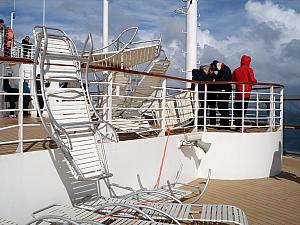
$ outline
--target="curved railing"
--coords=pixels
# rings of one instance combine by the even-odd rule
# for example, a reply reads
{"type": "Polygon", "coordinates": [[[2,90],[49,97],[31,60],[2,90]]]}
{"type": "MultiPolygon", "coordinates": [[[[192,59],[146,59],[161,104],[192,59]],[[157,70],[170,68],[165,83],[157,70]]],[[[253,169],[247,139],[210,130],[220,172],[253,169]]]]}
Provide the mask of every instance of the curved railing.
{"type": "MultiPolygon", "coordinates": [[[[171,76],[163,76],[142,72],[91,65],[88,67],[100,74],[104,71],[113,72],[111,76],[118,76],[118,72],[125,73],[129,76],[148,76],[161,79],[161,86],[148,86],[147,89],[151,89],[156,94],[144,96],[142,87],[137,94],[131,92],[135,90],[126,90],[126,92],[118,92],[119,88],[127,84],[120,83],[106,82],[102,80],[94,79],[91,75],[87,81],[91,98],[91,102],[95,102],[99,99],[105,99],[109,94],[105,92],[111,84],[111,106],[110,108],[103,100],[103,104],[98,105],[95,109],[100,117],[104,118],[104,112],[110,111],[111,115],[120,110],[125,111],[122,117],[112,117],[108,122],[113,125],[122,141],[122,135],[126,134],[135,133],[131,138],[136,138],[136,133],[141,137],[151,137],[164,134],[169,127],[174,133],[201,132],[224,132],[239,132],[244,133],[245,129],[249,132],[274,132],[283,129],[283,85],[271,83],[241,83],[242,85],[251,84],[253,88],[252,89],[249,100],[235,98],[236,93],[234,88],[237,83],[231,82],[224,82],[232,85],[233,89],[227,93],[231,96],[226,100],[211,97],[225,93],[220,91],[211,91],[212,87],[225,83],[223,82],[198,82],[171,76]],[[248,109],[238,109],[246,113],[237,118],[235,103],[242,101],[248,101],[248,109]],[[228,113],[226,118],[221,115],[218,107],[218,103],[224,101],[228,101],[228,113]],[[117,102],[125,98],[132,100],[130,105],[122,104],[122,109],[117,102]],[[195,90],[186,88],[187,84],[195,83],[195,90]],[[221,119],[227,119],[229,124],[225,126],[220,124],[221,119]],[[234,121],[241,119],[241,125],[237,126],[234,121]],[[216,108],[211,107],[210,102],[216,102],[216,108]],[[216,111],[215,117],[210,111],[216,111]],[[95,86],[100,87],[95,93],[95,86]],[[215,119],[217,123],[211,123],[215,119]]],[[[15,85],[21,91],[13,93],[0,92],[0,100],[2,107],[0,110],[3,118],[0,119],[6,122],[1,124],[0,131],[0,137],[5,137],[0,140],[0,147],[9,144],[27,144],[24,148],[18,148],[18,151],[23,151],[30,143],[49,140],[47,136],[42,137],[31,131],[36,129],[43,130],[39,120],[35,120],[36,114],[35,102],[27,109],[23,109],[23,100],[24,96],[32,96],[33,93],[23,93],[22,85],[25,77],[7,77],[1,76],[0,80],[8,79],[10,83],[15,85]],[[9,105],[5,100],[5,96],[18,96],[17,107],[9,110],[9,105]],[[17,117],[18,118],[5,119],[12,109],[17,117]],[[23,111],[31,112],[31,116],[27,118],[23,118],[23,111]],[[7,133],[12,134],[10,139],[7,133]]],[[[29,84],[32,84],[32,77],[28,77],[29,84]]],[[[82,70],[87,66],[83,63],[82,70]]]]}

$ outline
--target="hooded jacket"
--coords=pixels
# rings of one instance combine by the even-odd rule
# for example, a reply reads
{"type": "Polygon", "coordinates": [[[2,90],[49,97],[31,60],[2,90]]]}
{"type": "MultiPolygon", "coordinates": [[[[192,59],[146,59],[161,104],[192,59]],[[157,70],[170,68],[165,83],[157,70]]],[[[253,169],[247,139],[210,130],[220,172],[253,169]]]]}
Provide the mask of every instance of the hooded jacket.
{"type": "MultiPolygon", "coordinates": [[[[243,55],[241,59],[241,66],[235,69],[232,75],[232,81],[235,82],[250,82],[257,83],[257,81],[254,75],[253,69],[250,66],[251,61],[251,57],[246,55],[243,55]]],[[[250,98],[250,94],[252,87],[253,86],[249,84],[245,84],[244,87],[244,98],[250,98]]],[[[243,92],[243,84],[236,84],[236,92],[243,92]]],[[[241,93],[236,93],[235,96],[236,99],[241,99],[243,98],[243,94],[241,93]]]]}

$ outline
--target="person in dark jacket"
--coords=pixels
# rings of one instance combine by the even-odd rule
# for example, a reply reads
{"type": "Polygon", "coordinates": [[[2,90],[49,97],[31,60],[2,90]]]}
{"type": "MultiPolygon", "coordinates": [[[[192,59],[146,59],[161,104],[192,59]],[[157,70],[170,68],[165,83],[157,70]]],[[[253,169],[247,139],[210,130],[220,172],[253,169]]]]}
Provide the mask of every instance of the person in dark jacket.
{"type": "MultiPolygon", "coordinates": [[[[9,109],[15,109],[16,105],[16,103],[18,100],[18,96],[16,95],[5,95],[5,101],[8,102],[9,102],[9,109]]],[[[3,82],[3,90],[7,93],[17,93],[20,91],[16,88],[12,88],[10,84],[8,79],[4,79],[3,82]]],[[[17,116],[14,114],[14,110],[11,110],[10,113],[9,117],[13,118],[17,116]]]]}
{"type": "MultiPolygon", "coordinates": [[[[217,94],[217,102],[218,110],[221,115],[220,122],[220,128],[229,128],[230,124],[229,123],[229,108],[228,110],[229,102],[229,97],[230,99],[232,89],[231,84],[217,84],[215,88],[218,93],[217,94]]],[[[220,61],[214,60],[211,64],[212,69],[215,71],[215,81],[224,81],[231,82],[232,78],[231,71],[229,67],[223,63],[218,62],[220,61]]]]}
{"type": "Polygon", "coordinates": [[[25,36],[23,40],[22,41],[23,52],[23,56],[24,58],[28,58],[28,52],[30,51],[30,47],[31,43],[29,42],[30,40],[29,36],[25,36]]]}
{"type": "MultiPolygon", "coordinates": [[[[193,80],[198,81],[213,81],[214,77],[210,72],[210,66],[206,65],[204,66],[200,66],[200,68],[198,69],[194,69],[192,72],[193,80]]],[[[198,117],[198,125],[199,127],[203,127],[204,123],[204,107],[205,85],[203,84],[199,84],[198,87],[199,104],[198,117]]],[[[213,85],[207,85],[207,95],[206,99],[208,100],[207,103],[207,107],[211,108],[210,109],[209,114],[210,117],[215,117],[216,115],[215,109],[216,107],[216,103],[213,98],[214,98],[210,92],[213,88],[213,85]]],[[[210,118],[210,123],[214,123],[215,119],[216,118],[210,118]]],[[[195,86],[196,85],[192,84],[192,90],[195,90],[195,86]]]]}
{"type": "MultiPolygon", "coordinates": [[[[242,110],[243,106],[242,102],[244,99],[244,117],[246,114],[249,100],[252,87],[252,85],[248,84],[244,84],[244,88],[243,89],[243,84],[236,84],[235,103],[234,102],[235,114],[235,125],[237,126],[237,130],[241,132],[242,120],[242,114],[243,116],[242,110]]],[[[236,68],[233,73],[232,76],[232,81],[235,82],[248,82],[257,83],[257,81],[254,75],[254,71],[253,70],[250,66],[251,61],[251,57],[247,55],[243,55],[241,58],[241,63],[240,67],[236,68]]]]}
{"type": "Polygon", "coordinates": [[[30,114],[28,110],[29,109],[29,105],[32,99],[30,95],[27,94],[30,94],[30,89],[28,83],[29,82],[25,80],[23,83],[23,106],[24,112],[23,110],[23,115],[26,116],[30,115],[30,114]]]}

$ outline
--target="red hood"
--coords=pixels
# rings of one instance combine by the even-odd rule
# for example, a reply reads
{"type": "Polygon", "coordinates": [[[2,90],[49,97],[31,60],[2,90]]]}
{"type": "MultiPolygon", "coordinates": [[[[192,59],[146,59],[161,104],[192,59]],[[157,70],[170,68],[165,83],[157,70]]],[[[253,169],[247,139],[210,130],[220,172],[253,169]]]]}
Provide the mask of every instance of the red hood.
{"type": "Polygon", "coordinates": [[[241,66],[244,65],[245,65],[249,66],[251,62],[251,57],[247,55],[243,55],[241,59],[241,66]]]}

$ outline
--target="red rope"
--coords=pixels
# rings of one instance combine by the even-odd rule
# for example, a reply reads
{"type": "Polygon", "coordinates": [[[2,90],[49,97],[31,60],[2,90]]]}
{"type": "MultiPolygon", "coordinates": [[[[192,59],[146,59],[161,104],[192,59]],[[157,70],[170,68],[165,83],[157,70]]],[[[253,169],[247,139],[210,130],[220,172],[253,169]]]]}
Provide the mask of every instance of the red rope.
{"type": "Polygon", "coordinates": [[[160,166],[159,174],[157,178],[156,184],[155,184],[154,188],[158,188],[159,186],[162,173],[164,163],[165,159],[166,152],[169,138],[171,131],[171,130],[169,127],[168,130],[166,131],[168,131],[166,143],[164,149],[163,155],[160,166]]]}

